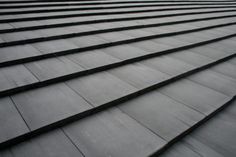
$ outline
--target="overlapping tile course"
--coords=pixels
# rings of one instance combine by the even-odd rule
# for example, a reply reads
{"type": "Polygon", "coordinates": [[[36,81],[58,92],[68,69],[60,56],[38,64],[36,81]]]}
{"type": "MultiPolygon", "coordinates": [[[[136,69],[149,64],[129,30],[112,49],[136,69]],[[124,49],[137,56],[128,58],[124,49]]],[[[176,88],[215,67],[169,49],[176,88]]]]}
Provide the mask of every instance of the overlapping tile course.
{"type": "MultiPolygon", "coordinates": [[[[166,150],[175,155],[176,148],[185,156],[192,152],[186,148],[181,148],[183,136],[192,131],[204,121],[206,126],[210,116],[213,120],[215,114],[228,105],[235,99],[236,87],[236,64],[235,59],[236,43],[236,2],[228,0],[213,1],[166,1],[116,0],[66,1],[62,0],[54,1],[9,1],[0,0],[0,7],[0,152],[0,156],[10,156],[14,157],[37,156],[53,157],[60,156],[92,156],[97,157],[111,156],[120,157],[127,156],[132,157],[158,155],[166,150]],[[170,147],[176,141],[179,146],[170,147]]],[[[221,156],[236,153],[225,150],[221,156]]],[[[209,157],[213,154],[205,154],[209,157]]]]}

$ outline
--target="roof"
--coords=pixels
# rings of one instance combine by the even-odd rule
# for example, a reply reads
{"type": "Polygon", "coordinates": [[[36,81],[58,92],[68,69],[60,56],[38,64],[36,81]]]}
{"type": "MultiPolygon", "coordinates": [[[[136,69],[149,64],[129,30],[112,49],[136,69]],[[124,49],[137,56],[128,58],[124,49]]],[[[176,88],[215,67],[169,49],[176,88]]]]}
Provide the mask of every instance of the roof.
{"type": "Polygon", "coordinates": [[[138,0],[68,0],[16,0],[10,1],[0,0],[0,157],[76,157],[127,157],[164,156],[168,157],[181,156],[227,157],[236,156],[234,135],[236,131],[235,125],[236,63],[236,12],[236,2],[232,0],[194,0],[164,1],[150,0],[146,1],[138,0]]]}

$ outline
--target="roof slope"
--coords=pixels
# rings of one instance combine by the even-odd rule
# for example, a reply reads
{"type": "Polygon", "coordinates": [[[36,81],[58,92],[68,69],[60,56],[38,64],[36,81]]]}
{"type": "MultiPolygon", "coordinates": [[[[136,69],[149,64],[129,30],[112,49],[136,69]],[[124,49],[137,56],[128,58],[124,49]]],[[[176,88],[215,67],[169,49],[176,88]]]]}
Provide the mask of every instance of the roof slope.
{"type": "MultiPolygon", "coordinates": [[[[200,146],[196,143],[191,146],[182,146],[186,141],[184,137],[202,124],[207,126],[205,131],[197,130],[197,136],[215,146],[205,154],[199,154],[206,156],[227,156],[236,154],[234,147],[223,148],[235,142],[229,140],[235,132],[235,128],[223,123],[220,129],[226,126],[230,137],[223,136],[222,144],[212,139],[219,134],[212,132],[222,121],[215,120],[217,124],[211,125],[210,117],[214,122],[215,114],[234,101],[236,92],[236,8],[236,2],[231,0],[202,0],[158,1],[152,0],[144,1],[138,0],[82,1],[72,0],[68,1],[60,0],[49,1],[45,0],[18,0],[10,1],[0,0],[0,7],[0,152],[0,156],[21,157],[37,156],[54,157],[63,157],[84,156],[100,157],[108,156],[121,157],[125,156],[130,157],[156,156],[167,150],[166,155],[178,154],[175,149],[183,156],[200,151],[205,148],[194,148],[200,146]],[[220,151],[211,155],[210,151],[220,151]],[[174,142],[179,142],[171,147],[174,142]]],[[[232,117],[228,121],[233,121],[232,117]]]]}

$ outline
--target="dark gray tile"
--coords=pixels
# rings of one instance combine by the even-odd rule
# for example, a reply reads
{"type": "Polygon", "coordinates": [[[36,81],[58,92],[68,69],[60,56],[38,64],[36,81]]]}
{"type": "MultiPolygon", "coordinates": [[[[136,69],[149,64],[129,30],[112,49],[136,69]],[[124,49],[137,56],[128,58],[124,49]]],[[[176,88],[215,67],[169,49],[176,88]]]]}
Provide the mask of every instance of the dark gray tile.
{"type": "Polygon", "coordinates": [[[172,37],[164,37],[162,38],[154,39],[151,41],[161,44],[168,45],[172,47],[179,47],[191,44],[189,42],[183,41],[178,40],[172,37]]]}
{"type": "Polygon", "coordinates": [[[229,101],[229,97],[223,94],[211,89],[191,81],[186,80],[183,80],[176,82],[164,87],[158,91],[172,98],[187,105],[192,108],[198,111],[207,115],[213,111],[217,108],[223,105],[228,101],[229,101]]]}
{"type": "Polygon", "coordinates": [[[23,36],[21,32],[18,32],[14,33],[5,33],[0,35],[0,36],[4,41],[9,42],[19,40],[25,40],[26,39],[25,36],[23,36]]]}
{"type": "Polygon", "coordinates": [[[203,55],[210,58],[215,59],[220,59],[229,55],[230,55],[229,53],[222,51],[207,47],[208,46],[204,46],[202,47],[198,47],[190,49],[191,52],[197,53],[201,55],[203,55]]]}
{"type": "Polygon", "coordinates": [[[128,65],[113,69],[108,71],[109,72],[134,86],[140,89],[148,87],[161,82],[169,78],[170,77],[166,74],[148,67],[144,65],[140,64],[130,64],[132,65],[128,65]]]}
{"type": "Polygon", "coordinates": [[[232,138],[235,134],[236,129],[235,125],[236,113],[236,101],[233,101],[228,107],[221,111],[212,118],[202,125],[180,141],[175,144],[164,152],[165,153],[159,156],[164,157],[169,157],[176,156],[176,154],[179,156],[189,157],[190,156],[195,156],[195,155],[191,153],[194,152],[200,156],[209,157],[228,157],[235,156],[235,148],[236,144],[234,138],[232,138]]]}
{"type": "Polygon", "coordinates": [[[27,123],[32,130],[52,123],[59,120],[63,119],[91,108],[91,106],[82,98],[67,86],[62,83],[57,84],[37,89],[25,92],[12,96],[14,101],[22,114],[27,123]]]}
{"type": "Polygon", "coordinates": [[[165,141],[148,130],[132,119],[128,116],[117,109],[111,109],[86,118],[65,127],[64,128],[65,131],[72,140],[79,148],[85,156],[91,156],[102,157],[106,156],[121,157],[121,156],[128,157],[140,157],[147,156],[151,154],[165,145],[166,143],[165,141]]]}
{"type": "Polygon", "coordinates": [[[195,152],[197,152],[200,156],[213,157],[225,157],[213,149],[212,150],[211,146],[209,146],[195,139],[190,136],[191,137],[189,137],[186,139],[184,139],[184,144],[189,148],[195,152]]]}
{"type": "Polygon", "coordinates": [[[213,70],[215,71],[223,74],[233,78],[236,79],[236,65],[227,63],[228,62],[224,62],[224,63],[217,65],[213,67],[212,66],[212,70],[213,70]]]}
{"type": "Polygon", "coordinates": [[[122,22],[118,21],[114,22],[102,23],[98,23],[86,25],[87,26],[88,26],[98,29],[106,29],[118,27],[124,26],[122,24],[122,22]]]}
{"type": "Polygon", "coordinates": [[[88,51],[81,53],[69,55],[65,56],[74,62],[80,65],[86,69],[91,69],[99,67],[106,65],[112,64],[121,61],[117,58],[113,57],[112,56],[107,54],[100,50],[96,50],[92,51],[88,51]]]}
{"type": "Polygon", "coordinates": [[[167,56],[172,57],[178,59],[189,64],[197,66],[202,66],[210,63],[216,60],[213,59],[199,54],[186,50],[188,51],[183,51],[175,53],[173,53],[167,56]]]}
{"type": "Polygon", "coordinates": [[[216,33],[218,34],[214,33],[213,34],[214,29],[209,30],[211,31],[207,30],[197,32],[191,33],[191,36],[199,39],[202,39],[202,41],[210,40],[216,38],[221,37],[228,34],[224,33],[225,34],[221,33],[216,33]]]}
{"type": "Polygon", "coordinates": [[[204,124],[198,129],[191,134],[192,139],[190,140],[186,140],[186,142],[196,147],[195,145],[197,145],[196,142],[200,143],[206,147],[208,147],[215,151],[223,156],[235,156],[236,154],[235,150],[236,148],[236,142],[234,138],[236,130],[236,121],[235,123],[236,117],[235,118],[236,111],[236,101],[235,101],[230,104],[230,106],[216,115],[206,123],[204,124]]]}
{"type": "Polygon", "coordinates": [[[10,154],[11,154],[15,157],[28,157],[32,156],[37,157],[43,157],[41,156],[48,157],[83,157],[83,156],[80,152],[71,142],[61,130],[53,130],[51,132],[37,136],[37,137],[25,142],[19,144],[14,146],[9,149],[10,154]]]}
{"type": "Polygon", "coordinates": [[[227,45],[223,44],[220,40],[219,42],[217,42],[210,44],[206,45],[206,47],[212,48],[218,50],[216,51],[221,51],[231,54],[235,53],[235,48],[232,46],[227,45]]]}
{"type": "Polygon", "coordinates": [[[117,32],[112,32],[108,33],[98,34],[97,36],[107,41],[111,42],[115,42],[124,40],[133,39],[134,37],[121,33],[117,32]]]}
{"type": "Polygon", "coordinates": [[[178,35],[173,37],[174,39],[179,40],[184,42],[188,42],[192,44],[193,44],[204,41],[204,39],[194,36],[191,34],[184,34],[182,35],[178,35]]]}
{"type": "Polygon", "coordinates": [[[92,46],[95,45],[104,44],[109,42],[104,39],[100,37],[93,35],[89,35],[87,36],[77,37],[68,39],[68,41],[69,41],[79,47],[79,48],[92,46]]]}
{"type": "Polygon", "coordinates": [[[17,66],[12,66],[1,68],[0,69],[0,91],[9,90],[7,89],[15,88],[17,87],[26,85],[38,82],[38,78],[37,80],[34,75],[22,65],[15,65],[17,66]]]}
{"type": "Polygon", "coordinates": [[[62,51],[78,48],[76,45],[66,40],[62,39],[61,40],[57,40],[51,41],[42,42],[31,44],[41,52],[44,54],[53,53],[60,51],[62,51]]]}
{"type": "Polygon", "coordinates": [[[26,67],[35,75],[42,81],[65,75],[66,75],[84,70],[85,69],[65,57],[56,57],[58,58],[46,59],[29,63],[25,64],[26,67]]]}
{"type": "Polygon", "coordinates": [[[127,95],[128,94],[132,93],[137,90],[137,89],[125,82],[110,74],[105,72],[89,75],[78,79],[71,80],[66,82],[67,84],[90,102],[95,106],[98,106],[103,104],[114,100],[127,95]]]}
{"type": "MultiPolygon", "coordinates": [[[[170,32],[171,30],[171,32],[175,32],[189,30],[196,28],[197,28],[197,26],[189,25],[187,24],[189,23],[179,23],[181,24],[170,25],[166,25],[162,26],[162,29],[167,30],[170,32]]],[[[189,19],[190,16],[191,16],[192,15],[188,16],[188,18],[184,17],[185,16],[178,16],[178,20],[177,21],[180,21],[181,19],[184,20],[189,19]]],[[[162,20],[175,21],[177,20],[174,20],[172,19],[176,17],[170,17],[168,18],[169,17],[165,18],[162,20]]],[[[189,35],[184,34],[179,36],[186,36],[184,35],[188,36],[189,35]]]]}
{"type": "Polygon", "coordinates": [[[18,46],[14,46],[2,48],[0,48],[0,62],[10,61],[12,60],[24,58],[29,57],[36,56],[41,54],[38,50],[33,47],[29,45],[22,45],[18,46]]]}
{"type": "Polygon", "coordinates": [[[213,89],[220,92],[226,94],[224,95],[233,96],[236,94],[236,80],[223,74],[208,70],[204,70],[204,71],[198,73],[187,78],[189,79],[200,84],[213,89]]]}
{"type": "Polygon", "coordinates": [[[191,70],[196,68],[196,67],[190,64],[184,62],[177,59],[166,56],[160,56],[155,58],[142,61],[140,63],[153,68],[158,70],[164,73],[166,73],[170,75],[178,75],[191,70]]]}
{"type": "Polygon", "coordinates": [[[14,27],[10,24],[6,23],[1,23],[0,26],[0,28],[4,30],[5,29],[10,29],[14,27]]]}
{"type": "Polygon", "coordinates": [[[45,37],[43,35],[35,31],[22,31],[24,32],[19,32],[5,33],[1,35],[0,35],[4,41],[10,42],[14,41],[23,40],[35,38],[45,37]]]}
{"type": "Polygon", "coordinates": [[[173,48],[173,46],[163,45],[165,44],[160,44],[156,42],[150,41],[143,41],[139,42],[136,42],[129,45],[134,46],[142,49],[149,52],[153,52],[151,53],[167,50],[173,48]]]}
{"type": "Polygon", "coordinates": [[[148,54],[147,51],[125,44],[125,45],[114,46],[107,48],[102,49],[102,51],[103,51],[108,54],[120,59],[124,60],[133,58],[145,55],[146,54],[148,54]]]}
{"type": "Polygon", "coordinates": [[[234,53],[236,49],[235,44],[235,40],[231,40],[234,39],[236,39],[236,38],[230,38],[232,39],[228,39],[220,41],[220,45],[221,44],[224,46],[222,47],[226,47],[233,50],[234,53]]]}
{"type": "Polygon", "coordinates": [[[1,125],[0,130],[0,142],[4,142],[5,141],[23,134],[28,132],[29,130],[27,126],[17,110],[13,103],[9,97],[5,97],[7,98],[1,98],[0,101],[0,121],[1,125]]]}
{"type": "Polygon", "coordinates": [[[27,27],[40,25],[44,24],[40,21],[39,21],[33,20],[35,21],[30,21],[16,22],[12,22],[11,24],[14,28],[18,28],[27,27]]]}
{"type": "Polygon", "coordinates": [[[145,31],[141,29],[134,29],[136,30],[132,30],[122,31],[122,34],[126,34],[126,35],[138,38],[139,37],[149,36],[155,34],[149,31],[145,31]]]}
{"type": "Polygon", "coordinates": [[[236,57],[235,57],[229,60],[230,65],[231,64],[232,64],[236,65],[236,57]]]}
{"type": "Polygon", "coordinates": [[[84,32],[90,31],[97,30],[96,28],[91,25],[93,24],[88,24],[90,25],[78,25],[66,27],[64,28],[68,31],[72,31],[73,33],[77,32],[75,33],[84,32]]]}
{"type": "MultiPolygon", "coordinates": [[[[166,29],[163,29],[167,26],[160,26],[158,27],[153,27],[147,28],[144,30],[157,34],[169,33],[170,31],[166,29]]],[[[149,23],[152,24],[152,22],[149,23]]],[[[146,19],[145,21],[147,21],[146,19]]],[[[147,22],[146,24],[148,24],[147,22]]]]}
{"type": "Polygon", "coordinates": [[[45,36],[48,36],[46,37],[51,36],[55,36],[67,34],[75,33],[77,32],[74,32],[71,30],[64,28],[49,28],[51,29],[46,29],[38,30],[38,32],[39,32],[45,36]]]}
{"type": "Polygon", "coordinates": [[[186,144],[181,141],[181,142],[176,143],[176,144],[168,149],[162,154],[161,153],[160,157],[202,157],[201,155],[189,148],[186,144]]]}
{"type": "Polygon", "coordinates": [[[168,141],[171,140],[180,134],[203,118],[205,117],[198,112],[188,107],[173,100],[166,96],[156,92],[152,92],[139,97],[135,99],[123,104],[118,107],[123,111],[141,123],[145,126],[149,128],[168,141]]]}
{"type": "Polygon", "coordinates": [[[0,36],[0,43],[5,43],[5,42],[0,36]]]}

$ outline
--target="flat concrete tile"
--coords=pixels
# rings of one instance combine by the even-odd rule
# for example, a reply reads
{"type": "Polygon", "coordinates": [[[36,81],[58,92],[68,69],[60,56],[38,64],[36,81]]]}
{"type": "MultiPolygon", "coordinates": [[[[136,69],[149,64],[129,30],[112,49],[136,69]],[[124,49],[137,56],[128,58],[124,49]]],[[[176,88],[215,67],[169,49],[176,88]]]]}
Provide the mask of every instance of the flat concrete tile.
{"type": "Polygon", "coordinates": [[[181,80],[160,89],[160,92],[178,101],[183,103],[192,108],[202,113],[207,115],[224,104],[229,101],[229,97],[223,94],[211,89],[191,81],[185,80],[181,80]]]}
{"type": "Polygon", "coordinates": [[[151,92],[132,100],[118,106],[123,111],[156,133],[160,136],[168,141],[170,141],[203,118],[205,117],[198,112],[182,104],[177,102],[166,96],[156,92],[151,92]]]}
{"type": "Polygon", "coordinates": [[[72,140],[80,149],[85,156],[92,156],[101,157],[108,156],[119,157],[123,156],[132,157],[140,157],[147,156],[153,153],[158,149],[164,146],[166,143],[164,140],[157,136],[128,116],[117,109],[112,109],[105,111],[81,120],[64,127],[65,131],[72,140]]]}
{"type": "Polygon", "coordinates": [[[41,135],[36,137],[31,140],[24,142],[14,146],[9,149],[10,154],[15,157],[24,157],[29,156],[40,157],[44,156],[45,157],[83,157],[83,156],[80,152],[71,142],[66,136],[60,129],[58,129],[41,135]]]}
{"type": "Polygon", "coordinates": [[[32,44],[35,48],[36,48],[41,52],[44,54],[55,53],[55,52],[64,51],[72,49],[74,49],[79,48],[76,45],[66,40],[61,39],[61,40],[48,41],[44,42],[40,42],[32,44]]]}
{"type": "Polygon", "coordinates": [[[83,77],[76,79],[71,80],[66,82],[70,87],[76,91],[82,96],[85,98],[95,106],[99,106],[127,95],[136,91],[137,91],[137,89],[125,82],[114,76],[110,74],[105,72],[101,72],[101,73],[94,74],[83,77]]]}
{"type": "Polygon", "coordinates": [[[14,60],[16,60],[29,57],[36,56],[40,55],[41,53],[36,49],[30,45],[22,45],[18,46],[14,46],[2,48],[0,48],[0,62],[4,62],[14,60]]]}
{"type": "Polygon", "coordinates": [[[13,103],[9,97],[5,97],[0,99],[0,120],[1,124],[0,131],[0,142],[3,142],[10,139],[21,135],[25,133],[29,132],[29,130],[27,126],[19,113],[13,103]]]}
{"type": "Polygon", "coordinates": [[[166,56],[160,56],[155,58],[142,61],[140,63],[158,70],[164,73],[166,73],[172,76],[174,76],[179,75],[183,73],[191,70],[195,68],[196,68],[196,66],[189,64],[174,58],[166,56]]]}
{"type": "Polygon", "coordinates": [[[121,60],[119,59],[114,57],[108,54],[107,54],[100,50],[96,50],[92,51],[89,51],[81,53],[69,55],[65,56],[65,57],[82,66],[83,68],[87,69],[91,69],[107,65],[119,62],[121,60]]]}
{"type": "Polygon", "coordinates": [[[56,57],[54,58],[46,59],[38,61],[32,62],[25,64],[26,67],[41,81],[43,81],[66,75],[77,72],[83,71],[85,69],[65,57],[56,57]]]}
{"type": "Polygon", "coordinates": [[[129,45],[134,46],[142,49],[146,51],[154,53],[155,52],[163,51],[173,48],[173,46],[170,46],[166,45],[151,41],[143,41],[139,42],[136,42],[129,45]]]}
{"type": "Polygon", "coordinates": [[[197,66],[202,66],[210,63],[216,60],[213,59],[199,54],[189,51],[187,49],[186,51],[182,51],[175,53],[173,53],[167,56],[175,58],[192,65],[197,66]]]}
{"type": "Polygon", "coordinates": [[[63,83],[59,83],[61,84],[57,84],[37,89],[17,94],[12,97],[24,118],[32,130],[36,129],[45,125],[48,125],[59,120],[63,119],[91,108],[91,106],[81,97],[77,94],[71,89],[63,83]]]}
{"type": "Polygon", "coordinates": [[[144,65],[140,64],[130,64],[132,65],[128,65],[113,69],[109,70],[110,73],[127,82],[140,89],[142,89],[153,85],[161,82],[169,78],[170,76],[166,74],[148,67],[144,65]]]}
{"type": "Polygon", "coordinates": [[[22,86],[27,85],[38,82],[38,79],[27,69],[26,69],[24,65],[15,65],[17,66],[12,66],[1,68],[0,69],[0,91],[8,90],[14,88],[22,86]]]}
{"type": "Polygon", "coordinates": [[[210,58],[215,59],[220,59],[229,55],[230,55],[229,53],[222,51],[207,47],[208,46],[205,46],[201,47],[197,47],[189,50],[192,52],[197,53],[201,55],[203,55],[210,58]]]}
{"type": "Polygon", "coordinates": [[[236,65],[225,62],[224,63],[217,65],[211,68],[212,70],[223,74],[233,78],[236,79],[236,65]]]}
{"type": "Polygon", "coordinates": [[[147,51],[125,44],[126,45],[122,45],[114,46],[102,49],[102,51],[103,51],[108,54],[120,59],[123,60],[129,59],[142,56],[146,54],[148,54],[147,51]]]}
{"type": "Polygon", "coordinates": [[[78,47],[80,48],[92,46],[97,45],[108,43],[109,42],[104,39],[100,37],[92,35],[87,35],[89,36],[76,37],[68,39],[68,41],[69,41],[74,44],[78,47]]]}
{"type": "Polygon", "coordinates": [[[223,74],[208,70],[204,70],[204,71],[197,73],[196,74],[189,77],[187,78],[189,79],[200,84],[213,89],[220,92],[224,94],[232,97],[233,96],[236,94],[236,80],[223,74]]]}

